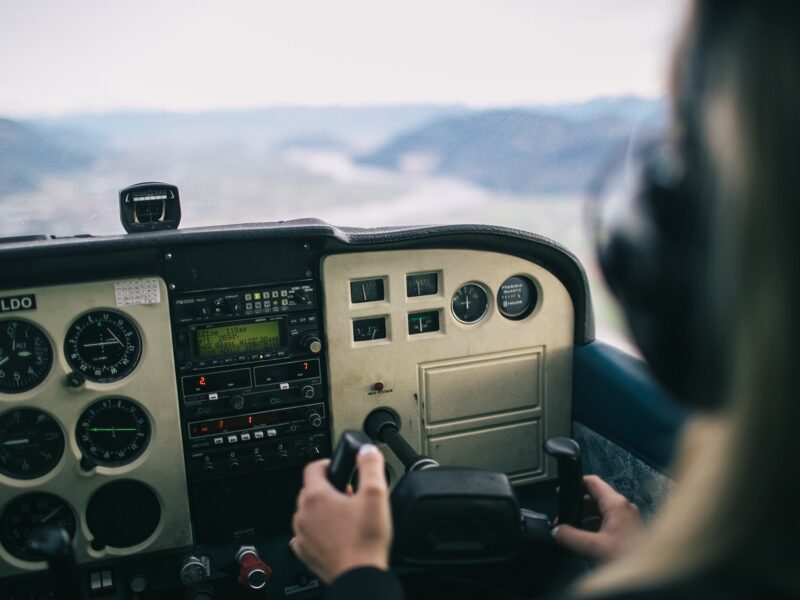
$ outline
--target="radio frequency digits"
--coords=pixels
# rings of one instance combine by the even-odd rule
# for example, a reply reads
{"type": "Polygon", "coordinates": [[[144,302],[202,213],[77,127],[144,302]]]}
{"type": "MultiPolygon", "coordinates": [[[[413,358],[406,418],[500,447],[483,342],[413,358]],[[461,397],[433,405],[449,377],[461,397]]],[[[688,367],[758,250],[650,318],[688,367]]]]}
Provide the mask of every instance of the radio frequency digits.
{"type": "Polygon", "coordinates": [[[281,346],[280,327],[277,321],[261,322],[221,326],[198,329],[196,333],[197,348],[199,357],[215,356],[229,354],[256,352],[281,346]]]}

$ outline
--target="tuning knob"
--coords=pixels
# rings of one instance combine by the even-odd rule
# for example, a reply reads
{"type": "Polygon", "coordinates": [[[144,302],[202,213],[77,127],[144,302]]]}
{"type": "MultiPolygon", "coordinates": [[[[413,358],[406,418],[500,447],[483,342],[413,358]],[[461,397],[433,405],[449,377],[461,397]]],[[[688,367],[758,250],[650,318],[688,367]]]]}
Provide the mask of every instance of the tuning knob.
{"type": "Polygon", "coordinates": [[[210,572],[210,562],[207,556],[202,556],[198,557],[192,555],[185,559],[180,569],[180,579],[184,585],[189,586],[196,584],[209,576],[210,572]]]}
{"type": "Polygon", "coordinates": [[[322,425],[322,417],[317,410],[313,410],[308,411],[306,416],[308,424],[316,429],[322,425]]]}
{"type": "Polygon", "coordinates": [[[315,397],[315,392],[314,387],[310,385],[307,385],[302,388],[301,393],[303,397],[307,399],[311,399],[315,397]]]}
{"type": "Polygon", "coordinates": [[[66,382],[68,386],[74,388],[78,388],[82,386],[85,381],[85,377],[80,373],[76,371],[72,371],[67,377],[66,382]]]}
{"type": "Polygon", "coordinates": [[[305,351],[310,353],[317,354],[322,351],[322,342],[318,335],[314,334],[309,334],[304,337],[302,341],[302,345],[305,351]]]}
{"type": "Polygon", "coordinates": [[[236,394],[230,398],[229,402],[232,408],[236,410],[240,410],[244,408],[245,404],[245,399],[242,395],[236,394]]]}

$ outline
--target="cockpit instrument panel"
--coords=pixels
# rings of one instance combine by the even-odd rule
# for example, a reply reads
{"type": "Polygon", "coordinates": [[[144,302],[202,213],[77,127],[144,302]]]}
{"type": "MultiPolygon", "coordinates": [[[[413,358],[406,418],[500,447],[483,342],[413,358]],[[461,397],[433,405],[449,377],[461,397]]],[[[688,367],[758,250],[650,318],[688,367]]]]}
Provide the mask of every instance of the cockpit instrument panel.
{"type": "Polygon", "coordinates": [[[147,276],[24,288],[9,293],[36,299],[21,317],[0,318],[0,330],[6,366],[26,359],[38,376],[37,384],[24,391],[0,390],[0,578],[44,569],[46,564],[26,546],[31,533],[43,524],[60,524],[70,534],[76,562],[82,569],[100,561],[119,560],[143,553],[189,547],[192,537],[172,339],[169,323],[168,289],[162,278],[147,276]]]}
{"type": "MultiPolygon", "coordinates": [[[[394,233],[349,231],[317,223],[308,226],[260,225],[192,231],[148,233],[120,238],[53,239],[14,249],[0,242],[0,262],[6,287],[0,299],[0,590],[8,583],[27,593],[47,565],[26,543],[41,524],[59,524],[68,532],[82,579],[102,584],[108,571],[115,577],[113,590],[129,593],[147,572],[149,586],[142,597],[180,594],[184,560],[196,559],[207,582],[228,579],[237,568],[235,549],[253,544],[273,570],[269,595],[300,600],[319,593],[321,583],[301,566],[287,546],[305,465],[330,454],[332,442],[344,429],[362,429],[366,416],[377,407],[394,411],[412,447],[445,465],[502,470],[516,486],[552,479],[555,465],[542,453],[542,440],[570,432],[572,361],[576,323],[584,323],[580,267],[573,258],[516,231],[489,234],[445,228],[407,228],[394,233]],[[4,309],[5,296],[28,300],[4,309]],[[560,270],[547,266],[555,253],[560,270]]],[[[387,472],[393,486],[404,470],[387,455],[387,472]]]]}

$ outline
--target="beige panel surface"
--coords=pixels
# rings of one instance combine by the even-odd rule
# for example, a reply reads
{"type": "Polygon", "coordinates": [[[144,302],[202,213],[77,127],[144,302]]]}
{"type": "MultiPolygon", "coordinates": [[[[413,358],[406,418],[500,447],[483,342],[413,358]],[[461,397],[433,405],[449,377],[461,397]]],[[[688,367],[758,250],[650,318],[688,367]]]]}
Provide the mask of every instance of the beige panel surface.
{"type": "Polygon", "coordinates": [[[541,469],[541,456],[540,421],[534,420],[474,431],[470,431],[444,436],[430,438],[428,446],[431,457],[443,464],[458,466],[466,465],[478,468],[501,471],[511,475],[520,475],[529,476],[538,474],[541,469]],[[497,447],[503,447],[503,452],[496,452],[497,447]]]}
{"type": "MultiPolygon", "coordinates": [[[[429,437],[540,419],[541,439],[570,433],[574,309],[567,291],[557,278],[541,266],[507,254],[470,250],[433,249],[427,250],[389,251],[331,255],[323,259],[322,271],[331,394],[331,411],[334,437],[349,428],[360,430],[367,415],[375,408],[385,406],[394,409],[401,418],[403,434],[418,451],[428,452],[429,437]],[[534,281],[539,293],[539,304],[529,316],[517,321],[504,318],[497,309],[495,297],[502,282],[513,275],[523,275],[534,281]],[[429,368],[446,361],[475,361],[481,376],[470,374],[473,386],[456,386],[450,394],[443,386],[436,388],[435,407],[426,407],[424,374],[429,368]],[[456,321],[449,308],[453,293],[466,282],[478,282],[489,291],[490,304],[486,317],[470,326],[456,321]],[[517,379],[525,389],[507,400],[495,401],[497,386],[513,387],[515,382],[497,381],[516,372],[504,358],[537,356],[538,382],[531,373],[517,379]],[[382,301],[352,304],[349,295],[350,280],[384,278],[387,297],[382,301]],[[353,319],[382,316],[387,318],[387,339],[355,343],[352,338],[353,319]],[[406,274],[436,272],[440,274],[438,294],[413,298],[406,298],[406,274]],[[408,335],[407,313],[436,309],[441,310],[441,331],[419,335],[408,335]],[[447,421],[431,422],[428,416],[446,415],[447,421]],[[375,393],[374,383],[384,383],[384,392],[375,393]]],[[[486,451],[497,456],[498,464],[516,464],[513,459],[519,449],[505,446],[502,436],[493,438],[486,451]]],[[[553,477],[554,462],[547,460],[536,474],[511,475],[515,484],[553,477]]],[[[540,454],[540,440],[531,436],[523,441],[526,452],[540,454]]],[[[395,479],[403,470],[393,456],[386,456],[395,479]]],[[[477,465],[477,455],[468,461],[477,465]]]]}
{"type": "MultiPolygon", "coordinates": [[[[115,304],[114,281],[109,281],[3,291],[9,295],[36,293],[37,310],[9,314],[0,319],[19,319],[33,322],[46,333],[53,347],[54,361],[49,375],[37,388],[20,394],[0,394],[0,412],[19,407],[38,408],[48,413],[58,421],[65,435],[66,447],[60,463],[44,477],[23,482],[0,474],[0,511],[9,502],[23,493],[39,491],[53,493],[65,500],[77,516],[78,528],[74,545],[77,561],[83,563],[142,552],[149,552],[190,546],[192,542],[174,366],[167,291],[163,281],[159,279],[161,303],[117,308],[115,304]],[[119,381],[108,383],[87,382],[77,390],[65,386],[65,377],[71,370],[64,356],[64,338],[71,323],[79,316],[94,309],[110,309],[127,315],[137,326],[142,338],[142,354],[138,365],[131,374],[119,381]],[[151,422],[151,438],[147,448],[134,462],[118,468],[98,467],[86,474],[79,467],[80,453],[75,436],[77,420],[85,408],[94,401],[112,395],[133,399],[143,407],[151,422]],[[144,482],[154,490],[161,503],[162,520],[155,533],[139,545],[125,549],[108,548],[98,552],[88,547],[91,536],[86,525],[85,508],[93,492],[102,485],[116,479],[129,479],[144,482]]],[[[7,575],[44,568],[46,564],[21,561],[0,548],[0,577],[7,575]]]]}
{"type": "Polygon", "coordinates": [[[450,420],[535,407],[539,405],[543,377],[540,372],[543,362],[540,349],[465,359],[443,361],[420,366],[422,378],[422,396],[426,411],[426,420],[429,425],[450,420]],[[484,391],[486,395],[478,394],[476,390],[484,391]]]}

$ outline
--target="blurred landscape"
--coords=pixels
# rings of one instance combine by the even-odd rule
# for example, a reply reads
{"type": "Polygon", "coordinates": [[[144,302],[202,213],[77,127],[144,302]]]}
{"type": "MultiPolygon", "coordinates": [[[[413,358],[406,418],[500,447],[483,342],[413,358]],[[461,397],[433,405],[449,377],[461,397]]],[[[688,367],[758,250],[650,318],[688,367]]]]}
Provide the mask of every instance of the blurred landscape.
{"type": "Polygon", "coordinates": [[[70,115],[58,118],[14,120],[0,118],[0,236],[34,235],[123,234],[118,215],[118,189],[139,181],[166,181],[180,187],[184,227],[316,217],[341,226],[479,223],[502,225],[537,232],[563,243],[582,259],[592,282],[600,336],[615,341],[624,339],[618,315],[599,280],[584,214],[586,191],[632,147],[664,126],[666,110],[661,102],[634,97],[602,98],[585,103],[484,110],[435,105],[307,108],[295,107],[197,113],[150,112],[70,115]]]}

